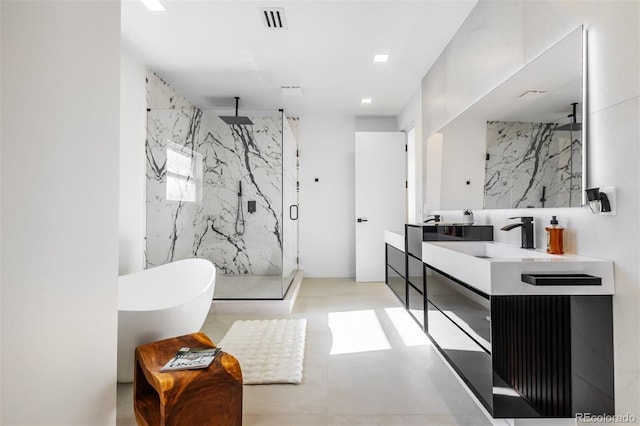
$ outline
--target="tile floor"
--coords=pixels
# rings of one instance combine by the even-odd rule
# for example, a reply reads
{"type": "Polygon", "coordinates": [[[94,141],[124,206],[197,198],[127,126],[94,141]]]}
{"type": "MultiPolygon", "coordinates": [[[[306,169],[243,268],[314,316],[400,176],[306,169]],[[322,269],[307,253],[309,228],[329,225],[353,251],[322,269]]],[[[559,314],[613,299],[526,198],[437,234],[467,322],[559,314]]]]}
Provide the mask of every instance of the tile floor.
{"type": "MultiPolygon", "coordinates": [[[[398,301],[384,283],[357,283],[351,279],[323,279],[305,278],[291,317],[308,319],[303,383],[299,385],[261,385],[244,387],[243,425],[311,426],[316,425],[386,425],[391,426],[428,425],[487,425],[491,423],[442,360],[423,333],[401,307],[398,301]]],[[[209,315],[202,330],[215,342],[220,340],[236,319],[268,319],[268,316],[209,315]]],[[[132,385],[119,384],[118,390],[117,426],[135,425],[132,406],[132,385]]]]}

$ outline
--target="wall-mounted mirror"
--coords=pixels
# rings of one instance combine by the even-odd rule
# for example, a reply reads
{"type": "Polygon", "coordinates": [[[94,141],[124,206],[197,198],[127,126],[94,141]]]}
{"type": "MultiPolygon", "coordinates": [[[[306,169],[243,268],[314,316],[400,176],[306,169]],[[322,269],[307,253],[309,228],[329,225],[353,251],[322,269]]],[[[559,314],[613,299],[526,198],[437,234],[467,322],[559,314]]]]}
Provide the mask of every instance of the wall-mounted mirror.
{"type": "Polygon", "coordinates": [[[585,150],[583,144],[586,139],[583,117],[584,94],[583,75],[583,29],[581,26],[529,63],[507,80],[428,139],[426,147],[426,209],[432,210],[567,207],[580,207],[583,203],[583,183],[585,179],[585,150]]]}

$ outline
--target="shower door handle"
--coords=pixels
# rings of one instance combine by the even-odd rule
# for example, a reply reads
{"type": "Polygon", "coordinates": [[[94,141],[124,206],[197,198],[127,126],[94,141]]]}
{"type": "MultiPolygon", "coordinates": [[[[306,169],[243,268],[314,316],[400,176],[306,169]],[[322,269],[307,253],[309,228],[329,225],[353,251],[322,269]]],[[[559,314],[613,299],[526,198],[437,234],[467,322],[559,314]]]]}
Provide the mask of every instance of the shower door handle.
{"type": "Polygon", "coordinates": [[[292,204],[294,205],[290,205],[289,211],[290,215],[290,220],[297,220],[298,218],[298,205],[292,204]],[[294,209],[295,207],[295,218],[293,215],[294,209]]]}

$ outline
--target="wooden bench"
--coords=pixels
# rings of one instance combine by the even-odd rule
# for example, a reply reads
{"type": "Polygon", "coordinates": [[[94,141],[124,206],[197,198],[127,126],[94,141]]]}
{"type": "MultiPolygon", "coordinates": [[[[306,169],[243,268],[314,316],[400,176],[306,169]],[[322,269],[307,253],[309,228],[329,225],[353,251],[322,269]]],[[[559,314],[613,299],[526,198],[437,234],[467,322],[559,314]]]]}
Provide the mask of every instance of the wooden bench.
{"type": "Polygon", "coordinates": [[[136,419],[139,425],[159,426],[170,425],[199,425],[233,426],[242,424],[242,373],[237,359],[222,351],[207,369],[183,370],[160,373],[160,368],[173,357],[180,347],[216,347],[205,333],[195,333],[138,346],[135,351],[134,390],[134,410],[136,419]]]}

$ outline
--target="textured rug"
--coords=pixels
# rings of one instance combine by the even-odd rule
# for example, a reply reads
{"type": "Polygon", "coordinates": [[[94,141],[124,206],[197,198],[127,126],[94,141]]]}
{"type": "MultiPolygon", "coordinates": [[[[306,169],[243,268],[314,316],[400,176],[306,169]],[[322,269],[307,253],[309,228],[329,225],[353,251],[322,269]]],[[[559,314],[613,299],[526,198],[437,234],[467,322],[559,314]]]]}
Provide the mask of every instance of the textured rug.
{"type": "Polygon", "coordinates": [[[302,377],[306,330],[306,319],[289,320],[284,318],[277,320],[236,320],[218,345],[223,351],[232,355],[238,359],[242,372],[244,384],[301,383],[302,377]]]}

